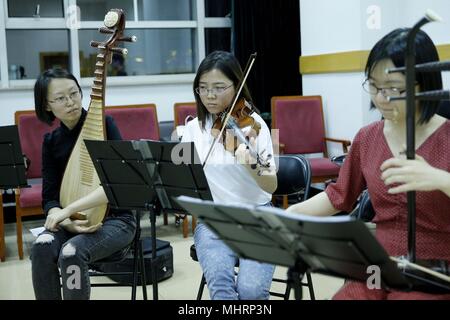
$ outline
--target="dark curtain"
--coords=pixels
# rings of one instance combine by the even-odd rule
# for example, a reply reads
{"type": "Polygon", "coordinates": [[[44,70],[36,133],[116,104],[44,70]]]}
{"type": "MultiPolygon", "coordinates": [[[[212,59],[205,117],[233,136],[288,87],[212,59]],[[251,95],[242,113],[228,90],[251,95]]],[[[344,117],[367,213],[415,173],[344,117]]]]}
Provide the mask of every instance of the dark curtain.
{"type": "Polygon", "coordinates": [[[300,41],[300,21],[299,0],[233,0],[232,5],[232,25],[234,53],[244,68],[251,53],[257,52],[257,57],[247,82],[256,106],[262,113],[270,112],[270,100],[272,96],[281,95],[301,95],[302,91],[301,77],[299,71],[299,58],[301,54],[300,41]]]}

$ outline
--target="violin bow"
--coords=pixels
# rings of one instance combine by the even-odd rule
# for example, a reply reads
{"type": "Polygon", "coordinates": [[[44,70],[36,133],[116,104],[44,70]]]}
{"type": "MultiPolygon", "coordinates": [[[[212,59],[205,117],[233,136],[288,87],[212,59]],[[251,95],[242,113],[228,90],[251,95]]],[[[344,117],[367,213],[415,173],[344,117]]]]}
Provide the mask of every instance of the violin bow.
{"type": "Polygon", "coordinates": [[[205,167],[211,153],[218,141],[221,137],[228,121],[237,102],[253,65],[257,55],[256,51],[255,53],[251,54],[248,61],[247,62],[244,72],[244,77],[242,78],[237,91],[234,97],[233,101],[222,124],[222,128],[217,136],[214,140],[209,149],[206,157],[202,167],[204,168],[205,167]]]}

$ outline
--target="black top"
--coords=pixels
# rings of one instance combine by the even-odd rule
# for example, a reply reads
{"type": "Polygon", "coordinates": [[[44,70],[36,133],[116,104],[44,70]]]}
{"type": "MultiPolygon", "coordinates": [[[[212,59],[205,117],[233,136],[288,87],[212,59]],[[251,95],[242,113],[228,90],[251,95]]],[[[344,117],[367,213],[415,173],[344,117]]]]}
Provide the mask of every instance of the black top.
{"type": "MultiPolygon", "coordinates": [[[[51,132],[44,135],[42,154],[42,176],[43,180],[42,199],[42,205],[46,215],[50,209],[56,207],[62,207],[59,201],[60,195],[60,189],[64,172],[72,150],[76,142],[87,114],[83,108],[78,124],[70,131],[61,121],[61,126],[51,132]]],[[[105,119],[107,138],[109,140],[122,140],[121,135],[112,117],[107,115],[105,119]]],[[[117,215],[125,212],[110,209],[109,213],[113,215],[117,215]]]]}

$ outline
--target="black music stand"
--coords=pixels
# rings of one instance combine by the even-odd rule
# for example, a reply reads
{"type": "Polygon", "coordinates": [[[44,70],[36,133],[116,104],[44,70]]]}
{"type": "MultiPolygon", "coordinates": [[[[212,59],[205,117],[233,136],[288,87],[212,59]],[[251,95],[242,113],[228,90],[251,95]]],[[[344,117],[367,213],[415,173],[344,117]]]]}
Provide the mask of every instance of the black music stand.
{"type": "Polygon", "coordinates": [[[288,267],[288,280],[294,288],[296,299],[301,299],[301,291],[300,282],[303,275],[307,270],[332,276],[366,282],[371,275],[368,271],[368,266],[378,266],[380,271],[380,281],[381,287],[399,290],[412,290],[415,283],[397,268],[397,264],[391,260],[385,250],[374,237],[362,221],[355,220],[348,216],[324,217],[314,217],[289,214],[278,208],[230,205],[222,205],[187,197],[180,197],[176,200],[190,212],[207,225],[234,251],[239,255],[246,258],[288,267]]]}
{"type": "Polygon", "coordinates": [[[22,152],[19,137],[17,125],[13,125],[9,126],[0,127],[0,260],[5,261],[5,250],[4,231],[3,227],[4,223],[3,216],[3,203],[2,190],[14,188],[29,187],[26,177],[25,170],[25,164],[22,152]]]}
{"type": "Polygon", "coordinates": [[[138,141],[100,141],[84,140],[102,184],[111,206],[115,208],[149,211],[151,226],[152,250],[151,268],[152,272],[153,298],[157,300],[156,258],[156,210],[169,213],[188,213],[173,198],[182,195],[186,195],[196,198],[207,200],[212,200],[206,178],[193,143],[186,143],[166,142],[142,140],[138,141]],[[185,163],[177,164],[172,161],[172,154],[180,156],[184,159],[185,163]]]}

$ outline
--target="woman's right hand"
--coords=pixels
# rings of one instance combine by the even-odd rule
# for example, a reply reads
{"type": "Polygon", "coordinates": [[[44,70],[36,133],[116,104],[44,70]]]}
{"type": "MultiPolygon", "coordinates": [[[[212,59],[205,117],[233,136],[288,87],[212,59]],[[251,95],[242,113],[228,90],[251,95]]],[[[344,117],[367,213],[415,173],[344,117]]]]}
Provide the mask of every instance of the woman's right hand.
{"type": "Polygon", "coordinates": [[[58,230],[58,226],[61,222],[70,217],[70,213],[67,209],[63,209],[56,207],[54,208],[53,208],[49,211],[45,222],[44,227],[48,230],[55,232],[58,230]]]}
{"type": "Polygon", "coordinates": [[[102,225],[102,223],[101,223],[94,225],[88,227],[88,220],[73,220],[67,219],[62,223],[60,224],[63,228],[72,233],[92,233],[98,230],[102,225]]]}

